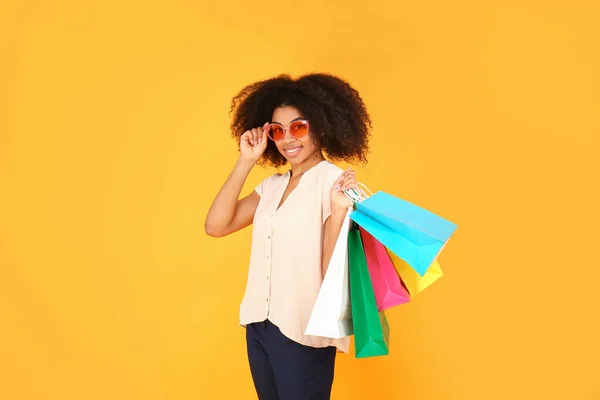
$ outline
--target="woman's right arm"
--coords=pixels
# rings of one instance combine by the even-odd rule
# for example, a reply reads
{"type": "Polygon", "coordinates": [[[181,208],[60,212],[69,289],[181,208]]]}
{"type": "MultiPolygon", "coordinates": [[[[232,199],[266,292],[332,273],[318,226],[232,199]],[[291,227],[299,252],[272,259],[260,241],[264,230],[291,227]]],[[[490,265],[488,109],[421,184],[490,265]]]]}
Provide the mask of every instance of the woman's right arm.
{"type": "Polygon", "coordinates": [[[222,237],[243,229],[251,224],[257,207],[261,197],[254,191],[246,197],[239,199],[240,194],[248,175],[266,148],[268,123],[261,128],[254,128],[244,133],[240,140],[240,148],[241,154],[232,171],[210,207],[205,223],[205,230],[208,235],[215,237],[222,237]]]}

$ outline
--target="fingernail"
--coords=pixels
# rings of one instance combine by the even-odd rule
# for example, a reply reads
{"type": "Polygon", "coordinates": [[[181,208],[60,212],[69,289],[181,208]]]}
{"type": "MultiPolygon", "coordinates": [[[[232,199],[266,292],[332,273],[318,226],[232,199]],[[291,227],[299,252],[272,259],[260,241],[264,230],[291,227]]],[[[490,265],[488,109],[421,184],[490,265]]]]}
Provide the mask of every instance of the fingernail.
{"type": "Polygon", "coordinates": [[[334,189],[337,190],[340,188],[340,185],[335,185],[334,189]]]}

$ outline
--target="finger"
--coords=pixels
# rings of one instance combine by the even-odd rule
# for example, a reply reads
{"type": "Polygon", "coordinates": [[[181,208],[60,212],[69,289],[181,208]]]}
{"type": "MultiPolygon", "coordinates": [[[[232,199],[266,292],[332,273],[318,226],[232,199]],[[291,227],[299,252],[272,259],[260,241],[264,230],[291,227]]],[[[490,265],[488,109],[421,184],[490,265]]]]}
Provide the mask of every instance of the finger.
{"type": "Polygon", "coordinates": [[[342,181],[344,178],[344,172],[340,174],[340,175],[336,180],[333,185],[334,190],[338,190],[342,181]]]}
{"type": "Polygon", "coordinates": [[[268,137],[268,132],[270,128],[270,126],[269,122],[267,122],[263,125],[262,134],[260,140],[265,142],[266,144],[268,137]]]}
{"type": "Polygon", "coordinates": [[[344,176],[346,179],[350,177],[353,178],[357,177],[356,176],[356,172],[354,171],[346,171],[345,173],[344,171],[344,176]]]}
{"type": "Polygon", "coordinates": [[[254,143],[255,145],[258,144],[258,133],[256,128],[252,128],[254,129],[252,130],[254,143]]]}
{"type": "Polygon", "coordinates": [[[350,167],[348,168],[344,171],[343,171],[342,175],[345,176],[351,175],[355,175],[357,173],[351,168],[353,167],[350,167]]]}
{"type": "Polygon", "coordinates": [[[358,188],[358,183],[353,179],[348,179],[341,185],[339,185],[345,187],[352,186],[357,186],[358,188]]]}
{"type": "Polygon", "coordinates": [[[251,141],[250,131],[247,131],[242,135],[241,140],[250,144],[252,144],[251,141]]]}
{"type": "Polygon", "coordinates": [[[356,175],[354,171],[348,171],[344,172],[343,176],[340,182],[339,181],[340,186],[344,185],[345,184],[351,180],[356,180],[356,175]]]}
{"type": "Polygon", "coordinates": [[[356,180],[354,177],[350,176],[345,176],[343,180],[341,181],[339,185],[340,187],[344,187],[352,184],[356,184],[356,180]]]}
{"type": "Polygon", "coordinates": [[[340,190],[341,191],[348,191],[346,190],[354,189],[358,191],[358,193],[361,193],[358,185],[354,182],[349,182],[341,187],[340,190]]]}

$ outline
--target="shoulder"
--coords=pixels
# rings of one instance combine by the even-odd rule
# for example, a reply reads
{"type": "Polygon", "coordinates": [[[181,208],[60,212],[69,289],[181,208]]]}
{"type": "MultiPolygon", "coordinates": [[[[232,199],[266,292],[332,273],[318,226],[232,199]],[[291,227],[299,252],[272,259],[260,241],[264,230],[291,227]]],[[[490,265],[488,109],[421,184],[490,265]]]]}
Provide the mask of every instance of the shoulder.
{"type": "Polygon", "coordinates": [[[256,188],[256,191],[262,198],[263,194],[271,192],[273,188],[277,188],[283,181],[284,183],[287,173],[282,173],[278,172],[273,174],[262,180],[256,188]]]}
{"type": "Polygon", "coordinates": [[[343,169],[332,163],[328,161],[323,163],[322,169],[320,167],[318,179],[326,186],[332,186],[333,184],[340,176],[344,171],[343,169]]]}
{"type": "Polygon", "coordinates": [[[265,178],[264,182],[276,182],[285,180],[286,176],[287,176],[287,172],[285,173],[277,172],[265,178]]]}
{"type": "Polygon", "coordinates": [[[319,167],[319,169],[315,177],[315,187],[324,199],[329,197],[332,188],[335,182],[345,170],[332,163],[328,161],[322,163],[319,167]]]}
{"type": "Polygon", "coordinates": [[[329,174],[333,174],[339,176],[344,170],[330,161],[323,162],[324,166],[324,171],[329,174]]]}

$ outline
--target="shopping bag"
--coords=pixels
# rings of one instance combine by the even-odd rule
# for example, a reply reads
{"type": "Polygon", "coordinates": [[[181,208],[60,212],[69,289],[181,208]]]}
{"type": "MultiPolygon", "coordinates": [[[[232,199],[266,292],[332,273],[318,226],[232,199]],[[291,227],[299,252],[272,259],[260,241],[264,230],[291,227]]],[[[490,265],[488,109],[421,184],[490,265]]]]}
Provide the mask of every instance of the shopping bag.
{"type": "Polygon", "coordinates": [[[348,268],[348,233],[351,222],[349,216],[353,209],[349,209],[337,240],[324,278],[305,331],[306,335],[318,336],[332,338],[340,338],[353,335],[348,268]]]}
{"type": "Polygon", "coordinates": [[[356,203],[356,209],[349,217],[373,236],[396,255],[410,265],[419,275],[424,276],[427,270],[442,250],[456,229],[457,225],[427,210],[381,191],[361,201],[356,203]]]}
{"type": "Polygon", "coordinates": [[[389,354],[389,326],[383,310],[379,313],[369,274],[367,263],[358,229],[351,229],[348,236],[348,259],[350,274],[350,284],[352,304],[352,315],[354,331],[355,354],[357,358],[362,358],[389,354]]]}
{"type": "Polygon", "coordinates": [[[360,228],[360,233],[370,276],[377,304],[378,310],[383,311],[390,308],[410,301],[410,295],[403,283],[384,245],[362,228],[360,228]]]}
{"type": "Polygon", "coordinates": [[[420,276],[417,272],[404,261],[388,250],[390,257],[404,284],[408,290],[412,298],[435,282],[444,275],[437,258],[428,269],[424,276],[420,276]]]}

